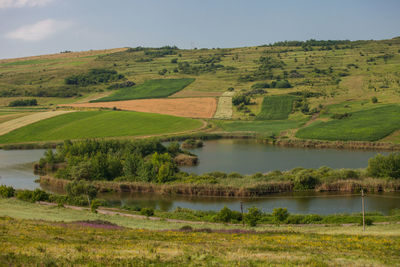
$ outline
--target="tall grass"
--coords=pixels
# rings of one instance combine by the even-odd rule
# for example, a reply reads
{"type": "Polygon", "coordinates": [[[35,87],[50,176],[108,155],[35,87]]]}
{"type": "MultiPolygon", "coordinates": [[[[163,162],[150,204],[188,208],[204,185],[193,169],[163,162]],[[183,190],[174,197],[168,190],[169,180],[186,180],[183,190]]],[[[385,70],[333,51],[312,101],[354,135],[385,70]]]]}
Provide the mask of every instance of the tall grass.
{"type": "Polygon", "coordinates": [[[288,119],[289,115],[292,111],[293,107],[293,103],[296,98],[295,96],[287,95],[278,95],[274,96],[268,96],[264,97],[262,104],[261,112],[256,116],[256,120],[283,120],[288,119]]]}

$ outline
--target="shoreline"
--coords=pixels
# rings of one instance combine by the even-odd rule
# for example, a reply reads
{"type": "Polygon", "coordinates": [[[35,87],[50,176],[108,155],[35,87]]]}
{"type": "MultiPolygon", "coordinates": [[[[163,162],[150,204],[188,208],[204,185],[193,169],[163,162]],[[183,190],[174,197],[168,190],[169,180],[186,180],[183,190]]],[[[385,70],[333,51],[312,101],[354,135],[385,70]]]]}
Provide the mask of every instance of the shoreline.
{"type": "MultiPolygon", "coordinates": [[[[397,144],[385,142],[351,141],[331,141],[323,140],[301,139],[278,139],[264,138],[258,135],[250,133],[245,134],[241,133],[214,133],[196,132],[196,133],[172,135],[161,136],[131,137],[129,136],[125,137],[91,138],[94,139],[107,140],[120,139],[144,139],[158,138],[161,142],[182,141],[189,139],[198,139],[202,141],[224,139],[246,139],[253,140],[258,143],[266,144],[281,147],[288,147],[318,149],[323,149],[327,148],[334,149],[363,150],[373,150],[396,151],[400,151],[400,144],[397,144]]],[[[44,141],[42,142],[14,143],[8,144],[0,144],[0,149],[8,150],[31,149],[41,149],[54,148],[64,142],[62,141],[44,141]]]]}
{"type": "MultiPolygon", "coordinates": [[[[227,185],[215,184],[174,183],[168,184],[143,183],[139,182],[123,182],[101,181],[93,181],[92,183],[97,189],[101,193],[113,192],[118,193],[146,193],[162,195],[172,195],[191,196],[208,197],[251,198],[264,197],[275,193],[308,192],[345,192],[349,193],[360,192],[362,187],[367,192],[395,192],[400,191],[400,181],[386,181],[382,179],[372,178],[368,178],[361,180],[350,179],[348,180],[341,180],[328,183],[323,183],[319,185],[314,189],[310,190],[295,190],[293,182],[289,181],[277,182],[270,182],[256,183],[252,185],[240,187],[236,187],[227,185]]],[[[57,178],[47,175],[40,177],[40,185],[55,187],[58,190],[65,190],[66,185],[72,181],[57,178]]]]}

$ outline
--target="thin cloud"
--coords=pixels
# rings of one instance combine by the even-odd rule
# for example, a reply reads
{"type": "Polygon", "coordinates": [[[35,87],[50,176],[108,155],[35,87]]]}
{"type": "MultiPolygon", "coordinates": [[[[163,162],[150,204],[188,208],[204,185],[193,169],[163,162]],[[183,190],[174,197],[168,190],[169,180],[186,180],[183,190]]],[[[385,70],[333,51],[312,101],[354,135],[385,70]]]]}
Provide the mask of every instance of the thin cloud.
{"type": "Polygon", "coordinates": [[[65,21],[58,21],[51,19],[47,19],[38,22],[32,25],[23,26],[17,29],[6,34],[5,37],[9,39],[13,39],[27,41],[40,41],[49,37],[52,35],[62,31],[70,27],[72,23],[65,21]]]}
{"type": "Polygon", "coordinates": [[[0,0],[0,9],[11,8],[34,7],[37,6],[44,6],[54,1],[55,0],[0,0]]]}

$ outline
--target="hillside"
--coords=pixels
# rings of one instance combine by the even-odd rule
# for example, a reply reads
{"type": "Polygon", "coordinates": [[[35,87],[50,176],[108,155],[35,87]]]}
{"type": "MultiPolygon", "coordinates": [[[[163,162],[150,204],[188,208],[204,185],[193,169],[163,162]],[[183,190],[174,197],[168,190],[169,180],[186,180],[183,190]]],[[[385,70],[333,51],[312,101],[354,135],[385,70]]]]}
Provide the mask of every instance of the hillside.
{"type": "MultiPolygon", "coordinates": [[[[224,120],[209,119],[214,131],[243,132],[256,132],[261,135],[296,139],[385,141],[399,143],[399,126],[380,123],[388,117],[393,118],[397,115],[396,105],[400,102],[400,37],[388,40],[374,41],[331,41],[281,42],[264,46],[220,49],[179,49],[175,47],[147,48],[142,47],[82,52],[73,52],[27,58],[0,60],[0,123],[21,116],[54,108],[59,104],[79,103],[80,109],[90,102],[114,101],[104,106],[126,109],[126,103],[121,107],[117,100],[134,101],[139,98],[169,98],[173,107],[176,98],[218,98],[224,93],[224,101],[219,101],[218,113],[229,114],[224,120]],[[268,115],[282,112],[282,103],[273,103],[273,95],[292,95],[288,99],[293,99],[292,108],[289,101],[282,116],[268,115]],[[11,101],[36,98],[39,106],[27,107],[7,107],[11,101]],[[363,116],[361,112],[383,107],[367,120],[358,120],[355,125],[351,121],[363,116]],[[319,134],[331,121],[332,127],[343,130],[341,136],[334,132],[319,134]],[[353,124],[360,128],[358,134],[351,135],[353,124]],[[229,102],[232,96],[237,102],[232,108],[229,102]],[[185,81],[175,85],[173,81],[185,81]],[[297,134],[299,128],[303,129],[297,134]]],[[[216,110],[214,102],[206,100],[207,109],[216,110]]],[[[196,114],[195,111],[188,110],[188,114],[196,114]]],[[[181,112],[171,113],[180,116],[181,112]]]]}

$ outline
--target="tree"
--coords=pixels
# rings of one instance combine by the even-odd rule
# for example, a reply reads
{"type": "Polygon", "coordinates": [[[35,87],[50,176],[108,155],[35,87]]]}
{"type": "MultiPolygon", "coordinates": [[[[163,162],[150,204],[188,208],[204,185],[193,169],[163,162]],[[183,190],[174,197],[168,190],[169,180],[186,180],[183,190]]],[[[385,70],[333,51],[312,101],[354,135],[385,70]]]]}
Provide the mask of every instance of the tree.
{"type": "Polygon", "coordinates": [[[66,189],[67,195],[71,197],[78,197],[83,195],[87,197],[88,203],[90,207],[91,205],[91,200],[95,198],[97,195],[97,190],[93,185],[82,180],[78,181],[74,181],[67,184],[66,189]]]}
{"type": "Polygon", "coordinates": [[[289,217],[289,213],[286,208],[275,208],[272,214],[276,222],[279,223],[284,222],[289,217]]]}
{"type": "Polygon", "coordinates": [[[376,102],[377,104],[378,100],[376,96],[374,96],[371,98],[371,102],[375,104],[376,102]]]}
{"type": "Polygon", "coordinates": [[[258,222],[261,218],[262,214],[260,210],[256,207],[253,207],[249,209],[247,214],[245,214],[244,219],[245,222],[249,225],[253,227],[257,225],[258,222]]]}

